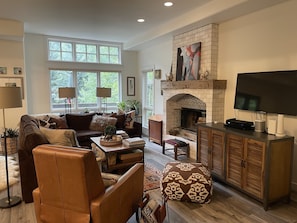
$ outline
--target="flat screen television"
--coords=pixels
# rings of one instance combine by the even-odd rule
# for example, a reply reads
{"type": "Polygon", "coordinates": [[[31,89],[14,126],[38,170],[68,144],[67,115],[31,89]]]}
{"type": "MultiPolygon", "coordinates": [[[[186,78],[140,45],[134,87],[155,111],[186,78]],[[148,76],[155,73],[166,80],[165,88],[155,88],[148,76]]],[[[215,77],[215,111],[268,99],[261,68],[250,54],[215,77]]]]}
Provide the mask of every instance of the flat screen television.
{"type": "Polygon", "coordinates": [[[297,115],[297,70],[290,70],[286,71],[257,72],[251,73],[239,73],[237,76],[237,80],[235,96],[234,108],[236,109],[254,111],[260,111],[268,113],[282,114],[289,115],[297,115]]]}

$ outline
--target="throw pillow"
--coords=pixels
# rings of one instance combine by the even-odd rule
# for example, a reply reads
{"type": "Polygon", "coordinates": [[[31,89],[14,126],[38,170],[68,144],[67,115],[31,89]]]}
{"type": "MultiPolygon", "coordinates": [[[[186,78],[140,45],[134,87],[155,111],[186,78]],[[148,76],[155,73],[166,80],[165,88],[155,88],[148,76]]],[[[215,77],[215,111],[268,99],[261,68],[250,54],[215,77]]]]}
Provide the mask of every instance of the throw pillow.
{"type": "Polygon", "coordinates": [[[134,123],[135,119],[135,110],[133,110],[126,113],[125,125],[125,128],[133,128],[134,123]]]}
{"type": "Polygon", "coordinates": [[[94,115],[94,113],[91,113],[87,114],[66,114],[66,118],[68,126],[71,129],[73,129],[77,131],[84,130],[88,130],[91,122],[94,115]]]}
{"type": "Polygon", "coordinates": [[[51,129],[43,127],[40,127],[40,129],[42,133],[46,137],[50,144],[54,144],[58,145],[69,146],[79,147],[79,145],[76,137],[76,133],[74,130],[70,129],[51,129]]]}
{"type": "Polygon", "coordinates": [[[57,116],[50,116],[49,122],[51,123],[55,123],[56,124],[56,128],[59,129],[68,129],[68,126],[66,121],[66,117],[64,116],[61,117],[57,116]]]}
{"type": "Polygon", "coordinates": [[[56,128],[56,124],[55,122],[51,122],[50,120],[50,116],[48,115],[44,115],[46,116],[37,117],[38,121],[40,126],[47,128],[55,129],[56,128]]]}
{"type": "Polygon", "coordinates": [[[90,128],[91,130],[104,132],[104,129],[109,125],[115,126],[117,121],[117,119],[113,117],[106,116],[94,115],[92,120],[90,124],[90,128]]]}

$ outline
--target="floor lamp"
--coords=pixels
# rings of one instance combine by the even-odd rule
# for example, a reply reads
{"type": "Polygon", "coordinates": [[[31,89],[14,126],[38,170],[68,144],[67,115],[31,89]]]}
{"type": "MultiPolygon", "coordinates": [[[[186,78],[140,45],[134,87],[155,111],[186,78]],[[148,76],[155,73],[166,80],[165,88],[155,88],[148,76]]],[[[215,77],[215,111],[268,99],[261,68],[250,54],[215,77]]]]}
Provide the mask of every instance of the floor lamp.
{"type": "MultiPolygon", "coordinates": [[[[111,88],[106,88],[98,87],[96,90],[96,95],[97,97],[101,97],[105,99],[105,111],[107,114],[107,97],[111,97],[111,88]]],[[[104,114],[104,109],[103,112],[104,114]]]]}
{"type": "Polygon", "coordinates": [[[7,193],[7,197],[0,200],[0,208],[9,208],[17,205],[21,202],[21,198],[16,196],[10,196],[9,179],[8,167],[7,150],[6,134],[5,115],[5,109],[9,108],[13,108],[22,107],[22,103],[21,88],[19,87],[0,87],[0,108],[3,109],[3,113],[4,139],[4,153],[5,157],[6,173],[7,193]]]}
{"type": "Polygon", "coordinates": [[[62,87],[58,89],[59,91],[59,98],[65,98],[65,114],[70,113],[71,113],[71,100],[73,97],[74,99],[76,95],[75,88],[73,87],[62,87]]]}

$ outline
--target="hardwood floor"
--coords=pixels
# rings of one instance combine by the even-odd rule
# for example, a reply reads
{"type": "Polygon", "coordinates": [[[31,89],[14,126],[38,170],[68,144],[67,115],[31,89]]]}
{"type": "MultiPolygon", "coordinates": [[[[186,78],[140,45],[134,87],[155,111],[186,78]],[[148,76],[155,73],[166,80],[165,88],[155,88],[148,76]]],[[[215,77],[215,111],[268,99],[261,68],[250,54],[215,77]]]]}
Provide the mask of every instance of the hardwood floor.
{"type": "MultiPolygon", "coordinates": [[[[264,210],[260,203],[236,191],[229,187],[218,182],[214,182],[214,188],[212,200],[209,204],[198,204],[185,202],[169,201],[167,207],[168,213],[165,222],[168,223],[183,223],[187,222],[192,223],[225,222],[235,223],[239,222],[248,223],[297,223],[297,195],[294,191],[292,194],[290,203],[278,203],[270,207],[268,211],[264,211],[264,210]]],[[[23,202],[19,205],[8,209],[0,209],[0,223],[36,223],[34,208],[33,203],[27,204],[23,202]]],[[[145,162],[149,162],[161,170],[168,161],[173,161],[173,153],[166,152],[170,155],[163,156],[161,150],[161,146],[148,141],[145,150],[145,162]]],[[[14,195],[21,196],[21,190],[19,182],[11,187],[11,194],[14,195]]],[[[161,202],[161,194],[159,189],[149,191],[151,197],[161,202]]],[[[6,197],[6,191],[2,191],[0,194],[0,198],[6,197]]],[[[128,222],[132,223],[136,222],[134,215],[128,222]]],[[[184,162],[189,162],[193,160],[183,159],[184,162]]]]}

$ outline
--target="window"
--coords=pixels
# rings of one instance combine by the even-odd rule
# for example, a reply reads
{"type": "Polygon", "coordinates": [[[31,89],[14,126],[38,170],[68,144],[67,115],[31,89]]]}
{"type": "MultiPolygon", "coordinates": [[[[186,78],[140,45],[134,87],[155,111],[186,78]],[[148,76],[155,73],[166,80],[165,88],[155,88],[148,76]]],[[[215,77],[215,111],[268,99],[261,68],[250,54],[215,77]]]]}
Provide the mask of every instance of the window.
{"type": "Polygon", "coordinates": [[[77,86],[77,108],[80,109],[91,108],[100,107],[97,104],[96,89],[98,81],[98,76],[96,72],[84,72],[80,71],[76,73],[77,81],[76,80],[77,86]]]}
{"type": "Polygon", "coordinates": [[[65,98],[59,98],[58,91],[59,87],[76,87],[76,98],[72,100],[72,110],[80,111],[89,110],[98,111],[98,107],[101,112],[103,107],[103,106],[108,108],[109,112],[117,110],[117,105],[120,101],[121,96],[120,93],[120,72],[104,72],[96,71],[92,72],[88,71],[62,70],[50,70],[51,103],[51,109],[56,112],[60,110],[61,112],[65,106],[65,98]],[[112,88],[112,94],[111,98],[107,98],[103,103],[103,98],[97,98],[96,94],[96,90],[97,86],[104,87],[112,88]]]}
{"type": "Polygon", "coordinates": [[[119,54],[119,49],[118,47],[110,46],[100,46],[100,62],[102,63],[115,64],[119,64],[119,59],[120,52],[119,54]]]}
{"type": "Polygon", "coordinates": [[[50,76],[51,96],[51,105],[52,109],[60,109],[64,108],[65,103],[65,99],[63,99],[59,98],[58,89],[61,87],[72,87],[73,85],[73,73],[72,71],[62,70],[50,70],[50,76]]]}
{"type": "Polygon", "coordinates": [[[116,45],[115,44],[111,45],[102,45],[99,43],[88,43],[54,40],[48,40],[48,59],[51,61],[57,61],[78,62],[91,63],[114,64],[121,64],[121,48],[120,44],[116,45]]]}
{"type": "Polygon", "coordinates": [[[73,61],[73,44],[69,42],[51,41],[49,41],[49,54],[48,56],[50,60],[59,61],[73,61]]]}
{"type": "Polygon", "coordinates": [[[111,96],[112,97],[104,99],[107,100],[104,102],[108,104],[106,113],[107,112],[117,111],[117,105],[120,101],[120,96],[119,98],[120,93],[119,78],[120,78],[118,72],[100,72],[100,86],[104,87],[111,88],[111,96]]]}
{"type": "Polygon", "coordinates": [[[96,63],[97,61],[97,47],[96,45],[86,44],[76,44],[76,61],[79,62],[89,62],[96,63]]]}
{"type": "Polygon", "coordinates": [[[146,127],[148,127],[148,121],[149,117],[153,115],[154,96],[154,75],[153,71],[149,71],[144,73],[144,80],[143,85],[144,85],[143,89],[144,89],[143,95],[146,95],[146,97],[144,97],[143,102],[144,107],[143,110],[143,125],[146,127]]]}

